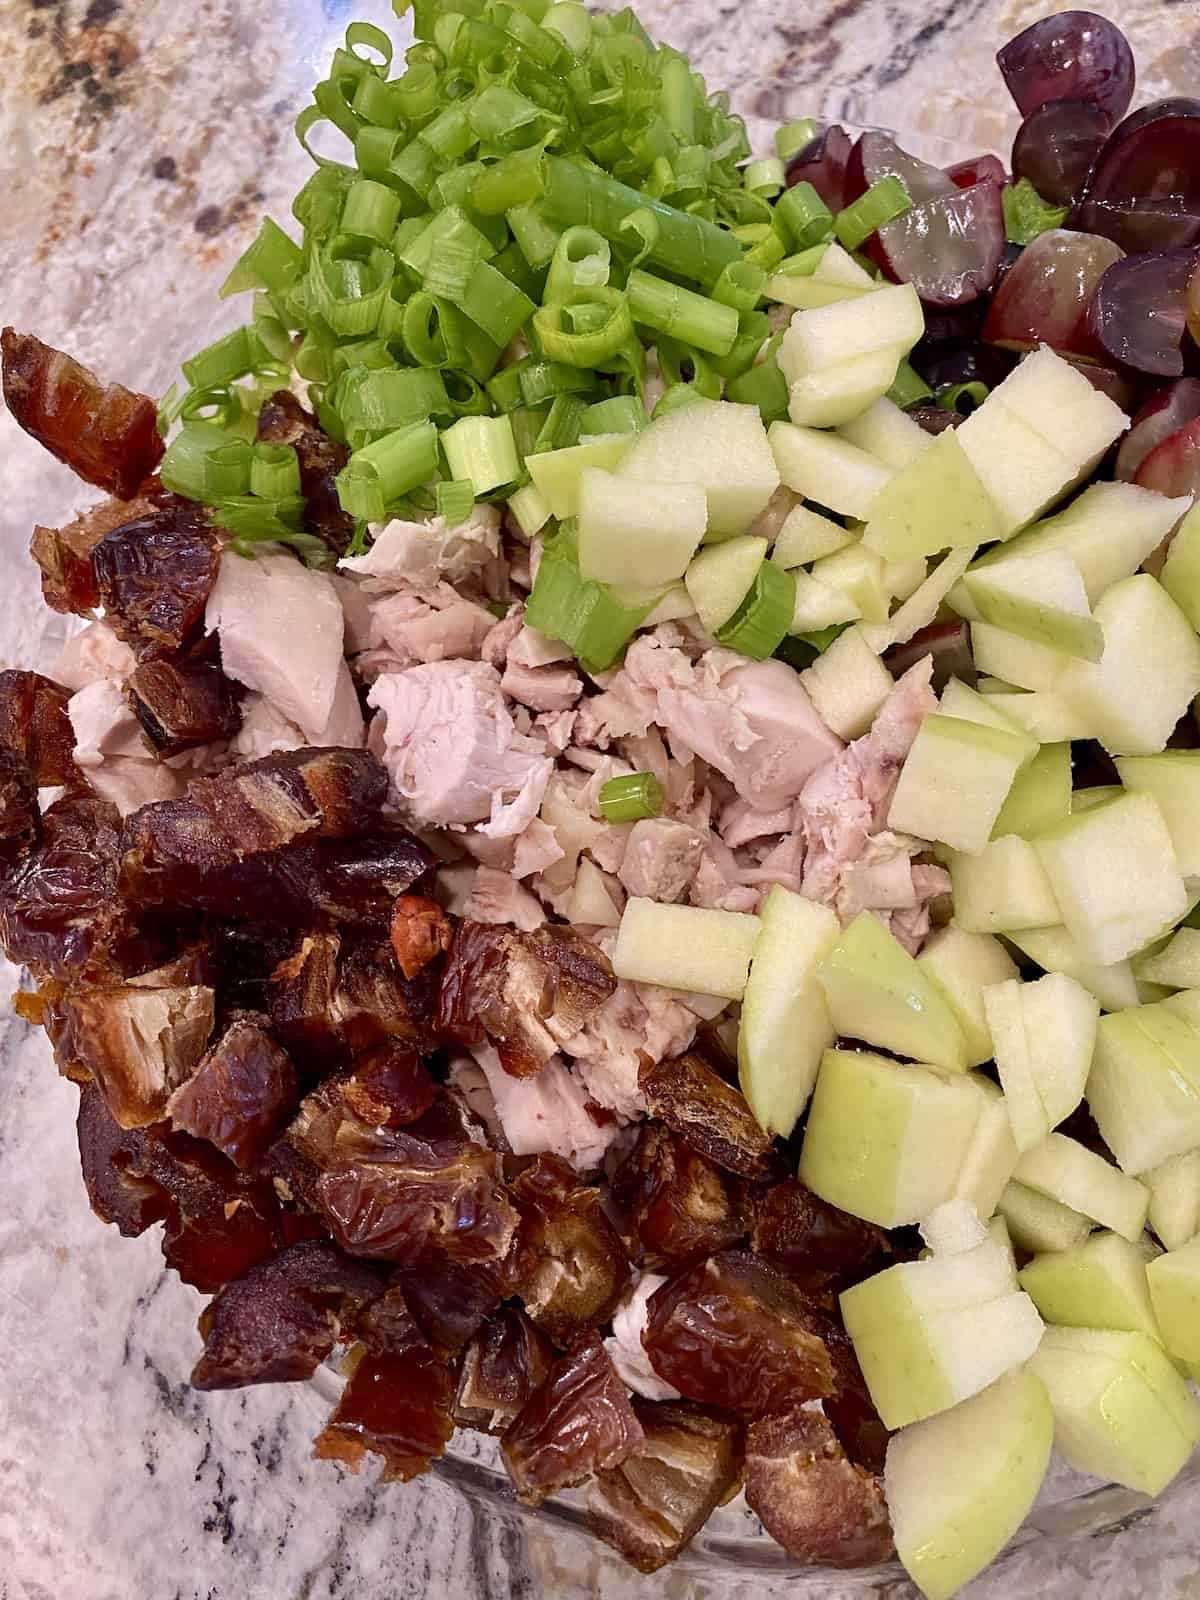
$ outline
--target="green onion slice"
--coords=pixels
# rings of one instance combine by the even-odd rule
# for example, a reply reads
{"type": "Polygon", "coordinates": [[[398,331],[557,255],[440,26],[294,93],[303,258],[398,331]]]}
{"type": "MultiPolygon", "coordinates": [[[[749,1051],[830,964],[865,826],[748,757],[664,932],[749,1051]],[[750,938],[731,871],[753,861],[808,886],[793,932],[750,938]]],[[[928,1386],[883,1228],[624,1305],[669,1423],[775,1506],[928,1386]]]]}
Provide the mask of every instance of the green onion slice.
{"type": "Polygon", "coordinates": [[[598,807],[605,821],[616,824],[627,823],[661,816],[665,803],[665,794],[660,780],[651,772],[640,772],[607,780],[599,789],[598,807]]]}

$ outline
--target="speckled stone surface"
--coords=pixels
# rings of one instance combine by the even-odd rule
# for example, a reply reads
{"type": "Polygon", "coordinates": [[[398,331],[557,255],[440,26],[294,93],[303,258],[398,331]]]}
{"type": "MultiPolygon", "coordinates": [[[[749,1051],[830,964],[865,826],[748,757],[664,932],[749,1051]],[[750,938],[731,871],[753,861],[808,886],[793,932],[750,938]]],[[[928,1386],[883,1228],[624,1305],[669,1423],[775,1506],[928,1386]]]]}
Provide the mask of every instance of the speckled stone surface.
{"type": "MultiPolygon", "coordinates": [[[[0,1600],[467,1600],[535,1596],[725,1600],[783,1592],[840,1600],[864,1589],[841,1583],[707,1580],[692,1568],[638,1580],[596,1547],[547,1524],[477,1505],[438,1481],[386,1491],[308,1458],[323,1402],[310,1386],[208,1396],[187,1389],[200,1297],[163,1270],[154,1237],[124,1242],[89,1214],[72,1141],[75,1091],[55,1076],[46,1046],[10,1013],[11,969],[0,998],[0,1600]]],[[[0,0],[0,317],[65,345],[112,376],[155,393],[167,387],[180,357],[238,317],[214,292],[264,206],[282,215],[306,168],[288,130],[348,10],[341,0],[191,0],[0,0]]],[[[1030,0],[649,0],[639,8],[650,29],[689,51],[712,86],[728,85],[761,144],[777,119],[815,112],[916,132],[930,154],[982,144],[1004,150],[1015,123],[991,61],[993,48],[1045,8],[1030,0]]],[[[979,1598],[1188,1600],[1200,1595],[1200,1490],[1194,1485],[1098,1534],[1088,1512],[1074,1538],[1034,1541],[970,1591],[979,1598]]],[[[0,416],[0,665],[45,663],[55,652],[64,624],[42,609],[25,549],[32,522],[61,520],[87,495],[0,416]]],[[[1200,79],[1200,17],[1194,0],[1115,0],[1109,9],[1129,26],[1148,95],[1200,79]]],[[[390,8],[369,0],[353,12],[383,22],[390,8]]],[[[899,1599],[914,1592],[899,1579],[873,1591],[899,1599]]]]}

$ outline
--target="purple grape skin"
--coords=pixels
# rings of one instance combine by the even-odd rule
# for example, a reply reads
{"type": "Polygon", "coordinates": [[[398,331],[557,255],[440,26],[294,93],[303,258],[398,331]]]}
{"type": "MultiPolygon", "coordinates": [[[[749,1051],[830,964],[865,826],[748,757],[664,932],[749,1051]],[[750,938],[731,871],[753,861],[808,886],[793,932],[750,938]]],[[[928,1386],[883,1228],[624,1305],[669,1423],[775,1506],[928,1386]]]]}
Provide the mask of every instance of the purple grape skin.
{"type": "Polygon", "coordinates": [[[1129,253],[1187,247],[1200,241],[1200,100],[1180,97],[1153,103],[1135,112],[1114,129],[1093,165],[1087,188],[1068,221],[1068,228],[1108,236],[1129,253]]]}
{"type": "Polygon", "coordinates": [[[1091,11],[1073,10],[1047,17],[1021,32],[998,52],[997,60],[1008,87],[1023,117],[1028,117],[1048,100],[1089,100],[1106,113],[1112,126],[1124,115],[1132,99],[1136,78],[1134,58],[1126,37],[1113,22],[1091,11]]]}
{"type": "Polygon", "coordinates": [[[1105,142],[1111,126],[1105,112],[1096,105],[1083,101],[1056,100],[1047,102],[1023,122],[1014,142],[1012,160],[1014,177],[1027,179],[1050,205],[1072,206],[1083,191],[1095,160],[1105,142]]]}
{"type": "Polygon", "coordinates": [[[1198,259],[1196,250],[1176,250],[1128,256],[1109,267],[1100,279],[1088,311],[1091,329],[1106,352],[1117,362],[1153,376],[1180,377],[1184,371],[1182,341],[1186,325],[1188,287],[1198,259]]]}

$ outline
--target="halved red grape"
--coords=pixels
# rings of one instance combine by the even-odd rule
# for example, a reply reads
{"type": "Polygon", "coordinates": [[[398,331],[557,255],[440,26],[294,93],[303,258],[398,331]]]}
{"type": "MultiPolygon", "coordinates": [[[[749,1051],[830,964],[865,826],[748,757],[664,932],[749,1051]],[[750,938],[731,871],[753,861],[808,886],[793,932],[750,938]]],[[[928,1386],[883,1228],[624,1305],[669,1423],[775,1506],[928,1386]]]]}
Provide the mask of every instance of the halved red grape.
{"type": "Polygon", "coordinates": [[[1112,238],[1129,253],[1191,246],[1200,240],[1200,99],[1180,98],[1158,101],[1135,112],[1114,129],[1095,162],[1085,193],[1069,219],[1070,227],[1112,238]]]}
{"type": "Polygon", "coordinates": [[[998,287],[983,326],[982,337],[987,342],[1023,352],[1044,343],[1061,352],[1100,358],[1102,351],[1088,323],[1088,310],[1095,291],[1106,270],[1123,258],[1120,248],[1110,240],[1059,228],[1043,234],[1026,247],[998,287]]]}
{"type": "Polygon", "coordinates": [[[1106,18],[1090,11],[1068,10],[1046,18],[1025,29],[1000,50],[996,58],[1009,89],[1024,118],[1050,99],[1089,100],[1106,112],[1113,123],[1123,116],[1131,101],[1136,78],[1133,53],[1122,31],[1106,18]]]}
{"type": "Polygon", "coordinates": [[[969,188],[980,182],[993,181],[1003,186],[1008,180],[1008,174],[999,158],[991,154],[982,154],[971,159],[953,165],[945,169],[946,176],[950,178],[958,188],[969,188]]]}
{"type": "Polygon", "coordinates": [[[1134,481],[1144,461],[1160,445],[1187,424],[1200,417],[1200,379],[1183,378],[1156,392],[1135,414],[1132,427],[1123,440],[1116,460],[1116,477],[1125,481],[1134,481]]]}
{"type": "Polygon", "coordinates": [[[958,190],[920,203],[878,231],[870,247],[872,256],[893,280],[912,283],[923,300],[938,305],[957,305],[969,302],[994,287],[1007,243],[1000,185],[987,180],[968,189],[958,190]]]}
{"type": "Polygon", "coordinates": [[[940,197],[955,194],[956,182],[942,169],[925,162],[903,150],[889,134],[870,130],[859,137],[850,155],[846,171],[846,189],[848,201],[855,199],[875,183],[888,176],[898,176],[904,183],[915,207],[940,197]]]}
{"type": "Polygon", "coordinates": [[[825,128],[788,163],[786,178],[789,187],[804,181],[811,183],[828,207],[835,212],[843,208],[851,197],[846,192],[846,171],[852,149],[852,140],[840,125],[835,124],[825,128]]]}
{"type": "Polygon", "coordinates": [[[1098,341],[1115,361],[1154,376],[1180,377],[1184,371],[1182,344],[1186,326],[1187,294],[1198,256],[1192,249],[1130,255],[1106,269],[1092,298],[1087,320],[1098,341]]]}
{"type": "Polygon", "coordinates": [[[956,426],[966,418],[956,411],[943,409],[932,404],[919,407],[911,408],[907,413],[925,432],[935,436],[956,426]]]}
{"type": "Polygon", "coordinates": [[[1094,163],[1105,143],[1111,126],[1108,116],[1100,107],[1085,101],[1049,100],[1023,122],[1014,142],[1012,158],[1014,177],[1028,179],[1047,202],[1058,206],[1071,206],[1083,191],[1094,163]]]}
{"type": "Polygon", "coordinates": [[[1134,478],[1136,484],[1171,497],[1200,495],[1200,417],[1174,432],[1145,457],[1134,478]]]}
{"type": "Polygon", "coordinates": [[[1192,337],[1193,341],[1200,342],[1200,264],[1198,264],[1189,283],[1187,298],[1187,319],[1189,331],[1192,337]]]}

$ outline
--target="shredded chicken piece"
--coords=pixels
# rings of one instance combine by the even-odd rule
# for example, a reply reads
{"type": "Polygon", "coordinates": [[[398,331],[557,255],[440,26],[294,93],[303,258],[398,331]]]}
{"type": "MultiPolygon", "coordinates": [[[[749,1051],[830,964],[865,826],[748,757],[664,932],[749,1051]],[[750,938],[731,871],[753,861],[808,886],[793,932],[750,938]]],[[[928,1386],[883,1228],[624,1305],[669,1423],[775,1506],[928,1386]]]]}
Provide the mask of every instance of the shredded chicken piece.
{"type": "Polygon", "coordinates": [[[618,1130],[616,1122],[599,1122],[588,1108],[588,1095],[582,1083],[555,1057],[533,1078],[516,1079],[504,1071],[492,1046],[476,1046],[473,1053],[487,1080],[506,1141],[515,1155],[555,1154],[570,1162],[579,1172],[599,1167],[618,1130]]]}
{"type": "Polygon", "coordinates": [[[137,662],[132,649],[102,620],[92,623],[71,637],[64,646],[49,674],[57,682],[74,692],[102,680],[124,681],[134,672],[137,662]]]}
{"type": "Polygon", "coordinates": [[[627,1294],[612,1318],[613,1334],[604,1340],[604,1345],[619,1376],[633,1392],[653,1401],[666,1401],[681,1398],[678,1390],[657,1375],[643,1346],[641,1336],[647,1321],[647,1301],[667,1281],[666,1277],[652,1273],[645,1273],[627,1294]]]}
{"type": "Polygon", "coordinates": [[[386,587],[431,586],[444,579],[455,585],[477,576],[484,565],[500,553],[500,516],[495,507],[476,504],[467,522],[451,528],[439,517],[425,524],[395,520],[375,532],[374,542],[366,555],[342,560],[342,569],[379,582],[386,587]]]}
{"type": "Polygon", "coordinates": [[[510,924],[523,931],[531,932],[547,920],[545,911],[540,901],[510,873],[481,865],[476,871],[471,891],[462,912],[468,920],[497,924],[510,924]]]}

